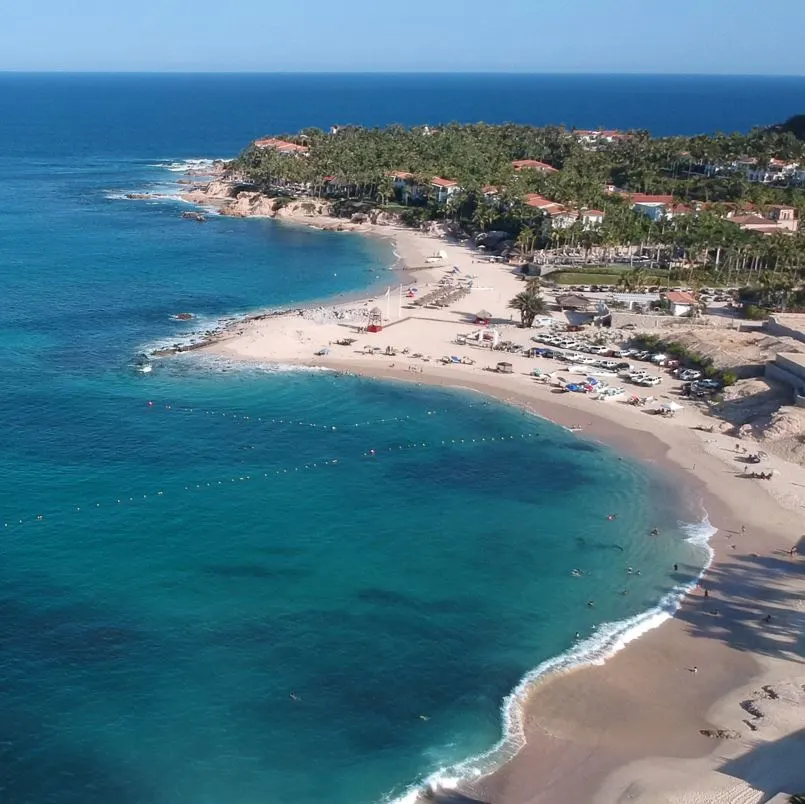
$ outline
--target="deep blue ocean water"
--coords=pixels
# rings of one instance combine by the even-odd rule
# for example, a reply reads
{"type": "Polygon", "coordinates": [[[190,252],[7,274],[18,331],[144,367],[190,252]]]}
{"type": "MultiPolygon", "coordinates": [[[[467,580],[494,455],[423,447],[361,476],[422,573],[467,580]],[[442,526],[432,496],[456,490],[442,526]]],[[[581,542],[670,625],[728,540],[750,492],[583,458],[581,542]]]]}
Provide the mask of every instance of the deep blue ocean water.
{"type": "MultiPolygon", "coordinates": [[[[181,219],[179,202],[121,200],[125,191],[177,189],[168,162],[229,155],[257,134],[316,123],[496,119],[642,125],[633,95],[609,104],[607,119],[591,119],[603,82],[572,79],[578,89],[551,109],[548,78],[534,79],[529,94],[514,90],[508,77],[458,79],[261,77],[8,76],[0,76],[0,324],[0,682],[0,801],[36,804],[250,804],[257,802],[360,804],[396,796],[427,775],[490,749],[501,736],[501,704],[527,672],[553,657],[615,642],[622,633],[606,623],[630,621],[696,575],[707,555],[689,512],[664,476],[549,424],[470,394],[267,367],[249,367],[187,354],[161,363],[151,375],[136,373],[132,363],[145,345],[185,338],[189,327],[246,311],[363,290],[386,279],[394,257],[385,243],[267,222],[212,219],[204,227],[181,219]],[[185,310],[199,316],[191,326],[172,317],[185,310]]],[[[691,101],[656,118],[659,130],[687,118],[691,130],[769,122],[801,109],[802,82],[772,81],[758,103],[768,103],[766,120],[739,119],[734,94],[746,84],[680,78],[674,90],[691,101]]]]}

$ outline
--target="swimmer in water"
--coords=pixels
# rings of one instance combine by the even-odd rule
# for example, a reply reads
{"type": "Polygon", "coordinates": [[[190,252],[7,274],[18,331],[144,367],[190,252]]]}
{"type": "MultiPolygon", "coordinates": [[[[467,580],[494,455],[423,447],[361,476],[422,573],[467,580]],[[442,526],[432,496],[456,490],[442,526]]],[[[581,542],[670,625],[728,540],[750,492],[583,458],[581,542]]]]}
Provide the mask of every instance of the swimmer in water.
{"type": "Polygon", "coordinates": [[[584,572],[577,568],[575,568],[571,571],[571,575],[574,577],[579,577],[583,576],[584,572]]]}
{"type": "Polygon", "coordinates": [[[592,600],[590,600],[586,602],[587,607],[591,608],[595,606],[595,602],[592,600]]]}
{"type": "Polygon", "coordinates": [[[659,535],[659,530],[656,528],[655,528],[650,531],[650,535],[653,537],[655,537],[659,535]]]}
{"type": "Polygon", "coordinates": [[[299,701],[300,699],[296,694],[294,691],[289,694],[289,698],[294,701],[299,701]]]}
{"type": "Polygon", "coordinates": [[[634,571],[632,567],[630,565],[626,570],[627,574],[633,574],[634,571]]]}
{"type": "Polygon", "coordinates": [[[617,514],[608,514],[607,519],[610,521],[616,520],[617,514]]]}

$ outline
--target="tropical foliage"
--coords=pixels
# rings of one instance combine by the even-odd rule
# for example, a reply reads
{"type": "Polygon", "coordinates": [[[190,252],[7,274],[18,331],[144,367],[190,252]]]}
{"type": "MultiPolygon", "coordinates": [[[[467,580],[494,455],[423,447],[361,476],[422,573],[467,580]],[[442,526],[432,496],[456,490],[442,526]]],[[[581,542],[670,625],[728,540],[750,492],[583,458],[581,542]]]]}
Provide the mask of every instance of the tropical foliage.
{"type": "Polygon", "coordinates": [[[509,303],[509,308],[516,310],[520,313],[522,327],[530,328],[537,316],[546,313],[548,308],[544,298],[540,295],[538,282],[528,282],[525,290],[517,294],[509,303]]]}

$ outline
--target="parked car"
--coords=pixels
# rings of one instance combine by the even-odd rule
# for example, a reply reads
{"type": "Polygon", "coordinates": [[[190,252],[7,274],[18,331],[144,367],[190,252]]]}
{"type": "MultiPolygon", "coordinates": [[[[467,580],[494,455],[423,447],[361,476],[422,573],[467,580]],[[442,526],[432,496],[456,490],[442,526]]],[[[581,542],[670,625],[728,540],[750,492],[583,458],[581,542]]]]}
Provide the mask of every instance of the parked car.
{"type": "Polygon", "coordinates": [[[654,376],[645,376],[635,381],[638,385],[646,387],[652,387],[660,384],[662,380],[658,377],[654,376]]]}
{"type": "Polygon", "coordinates": [[[680,371],[678,375],[680,380],[686,381],[690,381],[699,380],[702,375],[700,371],[691,369],[686,369],[680,371]]]}
{"type": "Polygon", "coordinates": [[[713,391],[721,389],[721,384],[719,381],[712,379],[701,379],[694,382],[692,386],[693,391],[698,390],[713,391]]]}

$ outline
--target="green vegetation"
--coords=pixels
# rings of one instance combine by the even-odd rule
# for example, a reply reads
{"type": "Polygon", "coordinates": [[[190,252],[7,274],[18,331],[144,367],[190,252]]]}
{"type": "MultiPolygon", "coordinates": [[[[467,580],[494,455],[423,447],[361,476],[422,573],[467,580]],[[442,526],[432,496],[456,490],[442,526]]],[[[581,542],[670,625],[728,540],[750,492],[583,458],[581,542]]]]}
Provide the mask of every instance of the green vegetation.
{"type": "Polygon", "coordinates": [[[645,258],[654,278],[658,270],[671,272],[680,285],[712,284],[758,286],[783,280],[793,288],[801,284],[805,259],[805,235],[777,232],[769,236],[741,229],[725,216],[752,203],[754,212],[765,215],[773,205],[790,205],[805,221],[805,189],[750,182],[736,163],[749,156],[763,169],[774,158],[805,163],[805,142],[798,139],[799,125],[796,117],[782,126],[743,134],[652,139],[646,131],[633,131],[624,137],[590,146],[563,128],[508,125],[447,125],[435,130],[394,126],[383,129],[342,128],[332,135],[314,128],[284,138],[308,146],[306,154],[293,156],[250,145],[232,166],[267,194],[324,196],[344,204],[394,208],[409,226],[435,220],[470,234],[493,230],[507,234],[511,248],[528,260],[537,250],[554,263],[570,255],[592,263],[614,263],[637,253],[645,258]],[[689,208],[655,221],[633,211],[627,194],[607,192],[607,184],[626,191],[670,195],[689,208]],[[525,200],[529,193],[538,193],[566,207],[570,218],[560,225],[525,200]],[[558,168],[555,172],[532,169],[514,170],[512,160],[535,159],[558,168]],[[584,224],[577,211],[598,208],[606,214],[601,225],[584,224]],[[449,197],[431,182],[437,176],[458,182],[449,197]],[[402,171],[411,175],[407,183],[395,183],[393,174],[402,171]]]}
{"type": "Polygon", "coordinates": [[[519,311],[521,318],[521,322],[524,327],[529,328],[533,325],[534,319],[539,315],[546,313],[547,309],[546,302],[539,292],[539,281],[531,281],[527,285],[525,290],[517,294],[509,303],[509,308],[519,311]]]}
{"type": "Polygon", "coordinates": [[[596,284],[615,285],[624,290],[631,286],[633,290],[638,287],[649,286],[666,287],[670,279],[669,273],[651,273],[642,271],[636,276],[628,267],[608,266],[584,266],[581,270],[557,271],[547,275],[545,279],[561,285],[592,285],[596,284]]]}

